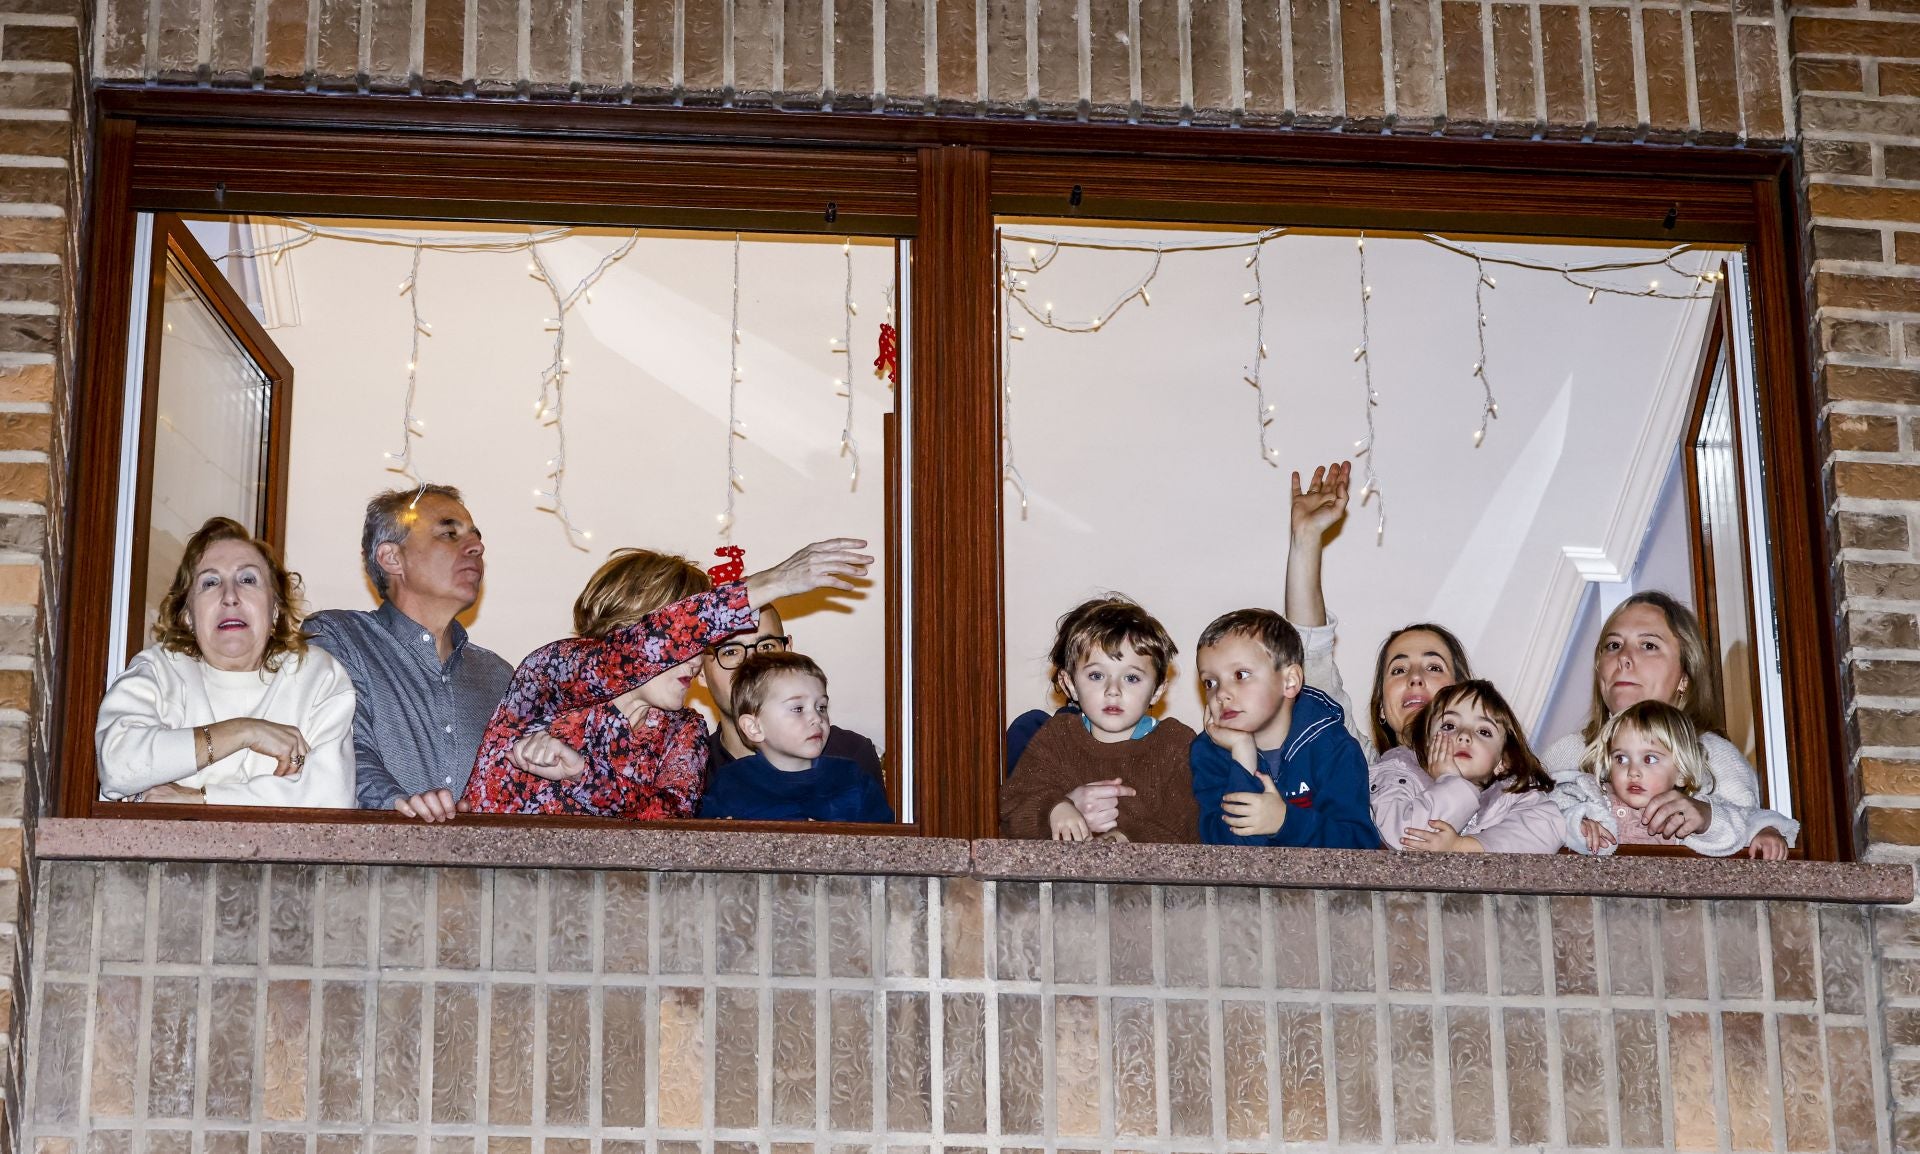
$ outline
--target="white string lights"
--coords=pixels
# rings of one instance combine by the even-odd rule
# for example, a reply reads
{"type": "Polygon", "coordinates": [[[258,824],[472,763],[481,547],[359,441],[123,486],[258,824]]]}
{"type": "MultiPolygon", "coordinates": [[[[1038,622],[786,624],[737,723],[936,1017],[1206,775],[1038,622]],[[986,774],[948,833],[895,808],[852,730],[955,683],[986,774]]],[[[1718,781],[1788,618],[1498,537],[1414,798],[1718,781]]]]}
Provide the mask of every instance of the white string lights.
{"type": "Polygon", "coordinates": [[[410,350],[406,364],[407,380],[403,403],[403,438],[401,451],[387,453],[387,458],[395,464],[388,465],[389,471],[400,473],[418,485],[422,480],[413,469],[412,440],[424,434],[424,422],[414,415],[421,337],[431,335],[431,327],[422,318],[419,304],[418,279],[424,245],[415,242],[408,274],[399,287],[400,294],[408,298],[411,313],[410,350]]]}
{"type": "Polygon", "coordinates": [[[1376,443],[1375,410],[1379,404],[1379,398],[1372,381],[1370,350],[1370,309],[1371,287],[1367,279],[1365,244],[1366,237],[1363,231],[1356,240],[1361,312],[1361,342],[1354,352],[1354,361],[1361,365],[1365,394],[1364,407],[1366,434],[1363,442],[1356,446],[1356,455],[1363,458],[1363,483],[1358,495],[1362,508],[1372,499],[1376,512],[1376,545],[1383,544],[1386,519],[1384,497],[1376,470],[1376,443]]]}
{"type": "Polygon", "coordinates": [[[738,394],[742,373],[739,363],[739,353],[742,337],[740,326],[740,269],[741,235],[736,233],[733,240],[731,274],[731,306],[729,336],[728,423],[726,457],[726,476],[724,510],[717,517],[719,535],[731,545],[734,522],[736,493],[743,492],[743,478],[736,466],[735,441],[746,436],[737,415],[738,394]]]}
{"type": "Polygon", "coordinates": [[[564,495],[567,443],[564,416],[566,382],[571,362],[566,355],[567,317],[581,300],[590,300],[591,287],[616,263],[634,249],[640,236],[637,230],[600,260],[571,290],[563,291],[551,276],[539,247],[530,248],[529,273],[546,287],[555,305],[555,315],[546,319],[546,328],[553,333],[551,360],[540,374],[541,392],[535,407],[535,419],[555,429],[556,452],[547,462],[550,487],[533,491],[535,496],[550,503],[547,508],[561,523],[570,545],[585,552],[592,533],[577,526],[572,520],[564,495]]]}
{"type": "Polygon", "coordinates": [[[1485,311],[1483,290],[1497,287],[1493,278],[1485,272],[1484,259],[1476,257],[1475,311],[1476,317],[1477,358],[1473,367],[1473,376],[1479,380],[1483,390],[1483,405],[1481,423],[1474,435],[1474,445],[1477,450],[1483,443],[1491,420],[1498,418],[1498,406],[1493,395],[1488,374],[1488,360],[1486,348],[1486,327],[1488,319],[1485,311]]]}
{"type": "MultiPolygon", "coordinates": [[[[1021,520],[1026,520],[1029,510],[1029,496],[1025,480],[1016,464],[1013,435],[1013,341],[1025,339],[1025,325],[1016,325],[1011,317],[1017,298],[1016,280],[1003,243],[1000,247],[1001,285],[1006,301],[1000,311],[1002,361],[1001,366],[1002,406],[1001,437],[1003,461],[1003,483],[1012,485],[1018,495],[1021,520]]],[[[1029,256],[1034,272],[1044,267],[1037,259],[1037,250],[1029,249],[1029,256]]]]}
{"type": "Polygon", "coordinates": [[[1258,442],[1262,458],[1270,467],[1279,468],[1279,448],[1269,445],[1267,430],[1273,422],[1276,406],[1267,401],[1263,372],[1267,351],[1265,340],[1265,302],[1262,289],[1261,260],[1264,249],[1262,241],[1257,241],[1246,263],[1253,271],[1254,289],[1246,303],[1256,306],[1255,345],[1251,366],[1245,378],[1256,392],[1256,414],[1258,442]]]}
{"type": "Polygon", "coordinates": [[[843,240],[843,256],[845,267],[843,302],[843,334],[835,351],[846,358],[843,378],[836,378],[834,383],[846,399],[846,414],[840,442],[841,454],[849,458],[850,489],[857,489],[860,466],[859,450],[854,435],[854,401],[852,341],[853,321],[858,311],[854,298],[853,259],[851,255],[851,240],[843,240]]]}

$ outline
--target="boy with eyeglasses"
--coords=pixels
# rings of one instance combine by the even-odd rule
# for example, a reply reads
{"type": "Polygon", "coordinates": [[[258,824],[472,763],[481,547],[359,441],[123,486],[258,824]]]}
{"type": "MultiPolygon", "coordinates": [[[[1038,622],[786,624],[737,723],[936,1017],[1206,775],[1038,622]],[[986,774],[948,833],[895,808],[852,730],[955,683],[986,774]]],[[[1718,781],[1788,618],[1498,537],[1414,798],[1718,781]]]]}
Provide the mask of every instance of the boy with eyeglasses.
{"type": "MultiPolygon", "coordinates": [[[[749,654],[792,651],[792,638],[785,633],[783,621],[776,606],[762,608],[756,629],[736,634],[708,650],[702,662],[702,676],[716,707],[719,722],[709,735],[709,773],[739,758],[752,755],[755,748],[742,737],[731,699],[735,675],[749,654]]],[[[823,756],[850,759],[872,778],[885,784],[880,754],[872,741],[862,735],[835,725],[830,728],[823,756]]]]}

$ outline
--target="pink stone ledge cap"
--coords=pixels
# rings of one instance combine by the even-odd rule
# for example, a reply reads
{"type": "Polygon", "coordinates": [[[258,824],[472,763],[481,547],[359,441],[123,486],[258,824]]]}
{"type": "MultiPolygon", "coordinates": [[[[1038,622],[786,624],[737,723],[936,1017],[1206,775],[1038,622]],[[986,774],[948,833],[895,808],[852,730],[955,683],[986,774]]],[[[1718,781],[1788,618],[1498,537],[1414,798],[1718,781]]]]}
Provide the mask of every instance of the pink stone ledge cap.
{"type": "Polygon", "coordinates": [[[341,823],[333,824],[49,818],[36,827],[34,854],[42,859],[312,862],[438,866],[976,877],[988,880],[1049,880],[1144,884],[1262,886],[1285,888],[1790,900],[1843,903],[1906,904],[1915,898],[1914,869],[1901,864],[1748,861],[1744,859],[1392,853],[1377,851],[1142,845],[769,832],[341,823]]]}
{"type": "Polygon", "coordinates": [[[1378,851],[992,840],[972,842],[973,875],[992,880],[1076,880],[1118,883],[1236,885],[1292,888],[1732,899],[1771,899],[1842,903],[1908,904],[1915,895],[1914,868],[1908,865],[1656,857],[1590,857],[1582,855],[1412,854],[1378,851]]]}
{"type": "Polygon", "coordinates": [[[54,817],[38,823],[33,853],[42,859],[313,862],[439,866],[939,876],[967,875],[971,865],[968,841],[959,839],[769,832],[538,827],[332,823],[215,822],[54,817]]]}

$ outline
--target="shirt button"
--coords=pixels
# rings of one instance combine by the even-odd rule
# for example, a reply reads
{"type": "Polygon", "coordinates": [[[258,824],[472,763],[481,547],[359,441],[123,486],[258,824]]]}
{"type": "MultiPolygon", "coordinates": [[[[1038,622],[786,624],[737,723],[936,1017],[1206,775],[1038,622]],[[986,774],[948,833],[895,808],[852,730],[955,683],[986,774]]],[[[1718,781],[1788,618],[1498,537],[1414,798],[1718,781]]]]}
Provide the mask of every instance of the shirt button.
{"type": "Polygon", "coordinates": [[[424,632],[421,635],[421,640],[426,641],[431,641],[432,637],[430,633],[424,632]]]}
{"type": "Polygon", "coordinates": [[[449,724],[444,727],[444,732],[450,735],[453,731],[453,726],[449,724]]]}
{"type": "Polygon", "coordinates": [[[450,776],[445,778],[444,779],[444,783],[450,785],[452,780],[450,776]]]}

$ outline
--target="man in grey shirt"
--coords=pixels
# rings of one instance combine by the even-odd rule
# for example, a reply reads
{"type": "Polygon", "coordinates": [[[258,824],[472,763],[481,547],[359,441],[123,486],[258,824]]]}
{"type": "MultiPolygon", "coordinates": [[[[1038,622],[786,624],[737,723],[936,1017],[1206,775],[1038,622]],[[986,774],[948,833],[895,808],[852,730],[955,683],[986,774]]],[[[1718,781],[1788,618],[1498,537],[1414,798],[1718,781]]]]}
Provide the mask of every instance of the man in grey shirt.
{"type": "Polygon", "coordinates": [[[456,488],[424,484],[416,490],[393,490],[376,495],[367,506],[361,546],[366,572],[384,602],[375,611],[327,610],[308,617],[302,625],[313,641],[347,667],[357,696],[354,726],[358,804],[363,808],[392,809],[427,822],[450,820],[468,780],[483,733],[512,676],[512,665],[471,641],[456,617],[477,602],[484,573],[484,543],[456,488]]]}

